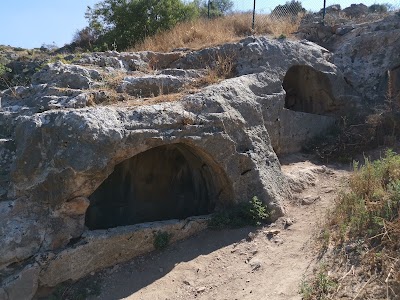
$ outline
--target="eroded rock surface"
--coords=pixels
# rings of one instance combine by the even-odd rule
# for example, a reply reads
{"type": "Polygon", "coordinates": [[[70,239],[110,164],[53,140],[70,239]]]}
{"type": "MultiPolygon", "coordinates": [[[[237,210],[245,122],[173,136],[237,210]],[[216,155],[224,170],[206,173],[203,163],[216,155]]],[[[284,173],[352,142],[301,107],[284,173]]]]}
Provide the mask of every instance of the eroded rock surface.
{"type": "MultiPolygon", "coordinates": [[[[331,60],[342,72],[348,84],[352,86],[363,97],[364,101],[376,104],[383,104],[389,90],[394,95],[400,92],[396,71],[400,65],[400,58],[398,49],[400,49],[400,14],[397,12],[387,16],[380,14],[369,14],[365,20],[349,19],[339,19],[328,20],[325,25],[320,22],[305,22],[300,27],[298,35],[299,37],[311,40],[331,50],[334,54],[331,60]],[[391,78],[394,82],[391,87],[389,84],[391,78]]],[[[360,5],[352,7],[345,11],[347,13],[354,14],[365,12],[365,8],[361,3],[360,5]]]]}
{"type": "MultiPolygon", "coordinates": [[[[129,225],[129,216],[125,227],[92,226],[103,230],[89,230],[84,218],[87,211],[96,212],[91,203],[92,196],[118,165],[148,150],[175,144],[185,150],[173,159],[179,166],[168,167],[172,191],[166,190],[169,198],[181,197],[183,201],[211,200],[211,209],[193,210],[195,214],[221,209],[256,196],[268,205],[273,220],[283,214],[282,199],[291,197],[286,178],[282,175],[277,154],[298,151],[304,142],[327,129],[335,122],[334,114],[342,112],[358,103],[357,94],[346,83],[340,71],[330,61],[333,55],[325,49],[307,41],[299,42],[261,38],[248,38],[240,42],[189,53],[120,53],[113,52],[86,54],[71,65],[60,62],[50,64],[34,75],[33,85],[25,87],[16,87],[1,92],[0,131],[0,236],[0,264],[3,278],[11,278],[20,272],[16,265],[39,264],[39,284],[53,286],[64,280],[76,279],[92,271],[132,257],[154,248],[148,226],[129,225]],[[207,71],[224,63],[228,58],[235,67],[235,77],[185,93],[185,86],[207,75],[207,71]],[[301,66],[298,77],[312,72],[313,92],[301,92],[307,85],[289,82],[282,86],[288,71],[295,66],[301,66]],[[318,97],[318,109],[308,111],[288,104],[288,95],[303,108],[314,97],[318,97]],[[95,257],[96,263],[87,268],[84,263],[71,264],[79,256],[83,258],[95,257]],[[144,89],[147,96],[159,96],[159,103],[152,103],[150,99],[143,99],[144,89]],[[174,101],[169,100],[166,94],[181,92],[174,101]],[[138,245],[146,240],[146,245],[133,251],[132,244],[138,245]],[[186,194],[186,185],[197,191],[186,194]],[[188,176],[197,179],[190,182],[182,180],[188,176]],[[192,199],[186,199],[184,195],[201,195],[192,199]],[[111,257],[110,252],[121,253],[119,257],[111,257]],[[200,188],[202,181],[208,188],[200,188]],[[118,242],[127,238],[130,242],[118,242]]],[[[157,167],[151,167],[152,172],[144,173],[142,177],[133,172],[124,172],[119,178],[126,181],[121,193],[133,195],[132,185],[143,184],[149,192],[168,181],[158,180],[157,167]],[[134,180],[128,176],[140,176],[134,180]]],[[[166,223],[156,229],[174,232],[174,241],[203,228],[204,222],[193,227],[198,229],[185,228],[191,220],[166,223]]],[[[118,201],[116,193],[109,207],[119,216],[128,210],[129,202],[118,201]]],[[[155,204],[151,209],[162,209],[155,204]]]]}

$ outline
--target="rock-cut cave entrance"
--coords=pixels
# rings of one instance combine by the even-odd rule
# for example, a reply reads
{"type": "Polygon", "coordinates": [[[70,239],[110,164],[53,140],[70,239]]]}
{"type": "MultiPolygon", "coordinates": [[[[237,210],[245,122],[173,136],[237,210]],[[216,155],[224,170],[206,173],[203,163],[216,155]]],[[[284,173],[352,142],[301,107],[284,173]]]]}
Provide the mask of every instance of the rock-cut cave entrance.
{"type": "Polygon", "coordinates": [[[316,70],[309,66],[303,65],[296,65],[291,67],[290,67],[285,76],[283,82],[283,87],[286,91],[285,108],[292,110],[297,111],[315,114],[323,114],[328,112],[334,110],[334,98],[332,94],[332,89],[330,81],[326,74],[316,70]]]}
{"type": "Polygon", "coordinates": [[[197,150],[184,144],[170,144],[156,147],[136,155],[115,166],[113,173],[107,178],[89,198],[90,205],[86,213],[86,225],[90,230],[103,229],[146,222],[173,219],[182,219],[192,216],[208,214],[213,211],[218,197],[221,193],[222,181],[211,162],[197,150]]]}

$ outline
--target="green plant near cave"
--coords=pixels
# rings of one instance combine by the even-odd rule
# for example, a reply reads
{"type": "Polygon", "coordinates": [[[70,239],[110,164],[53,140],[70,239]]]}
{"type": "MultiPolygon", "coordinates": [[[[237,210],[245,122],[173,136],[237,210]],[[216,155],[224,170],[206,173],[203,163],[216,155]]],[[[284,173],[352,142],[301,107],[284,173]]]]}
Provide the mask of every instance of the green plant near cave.
{"type": "Polygon", "coordinates": [[[167,232],[163,231],[159,231],[155,233],[154,234],[154,239],[153,244],[156,250],[162,250],[164,249],[168,246],[170,242],[171,236],[172,235],[167,232]]]}
{"type": "Polygon", "coordinates": [[[325,266],[321,265],[319,270],[315,277],[309,280],[303,280],[300,284],[299,292],[302,296],[302,300],[325,299],[330,299],[326,296],[336,289],[338,285],[337,282],[332,279],[328,274],[325,266]]]}
{"type": "Polygon", "coordinates": [[[243,202],[236,205],[227,210],[214,213],[209,222],[209,227],[214,229],[231,228],[249,226],[258,226],[266,222],[271,214],[268,209],[262,201],[258,199],[255,195],[251,200],[247,202],[243,202]]]}

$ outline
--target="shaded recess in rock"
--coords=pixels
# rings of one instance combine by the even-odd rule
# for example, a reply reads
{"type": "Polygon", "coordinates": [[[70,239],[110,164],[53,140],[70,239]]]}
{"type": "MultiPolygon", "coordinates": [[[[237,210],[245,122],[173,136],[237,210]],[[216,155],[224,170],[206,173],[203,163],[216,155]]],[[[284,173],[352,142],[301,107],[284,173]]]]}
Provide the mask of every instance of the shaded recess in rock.
{"type": "Polygon", "coordinates": [[[323,73],[309,66],[303,65],[297,65],[290,67],[284,78],[283,87],[286,91],[285,108],[297,111],[316,114],[323,114],[333,110],[335,101],[332,92],[331,84],[328,77],[323,73]]]}
{"type": "Polygon", "coordinates": [[[89,198],[91,203],[86,214],[86,224],[89,229],[103,229],[146,222],[173,219],[183,219],[188,217],[208,214],[213,211],[220,187],[221,178],[217,178],[210,165],[194,148],[180,143],[155,147],[132,157],[115,166],[113,173],[109,176],[89,198]]]}
{"type": "Polygon", "coordinates": [[[400,65],[398,65],[398,66],[389,71],[389,77],[390,83],[389,81],[388,86],[390,90],[388,91],[389,95],[390,96],[395,99],[395,98],[399,97],[400,100],[400,65]]]}

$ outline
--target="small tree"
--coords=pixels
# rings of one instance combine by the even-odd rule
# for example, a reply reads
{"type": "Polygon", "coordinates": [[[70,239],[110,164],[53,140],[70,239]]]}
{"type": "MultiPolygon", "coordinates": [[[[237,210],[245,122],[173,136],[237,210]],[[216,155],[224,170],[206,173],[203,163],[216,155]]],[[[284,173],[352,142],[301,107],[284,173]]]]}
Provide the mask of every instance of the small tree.
{"type": "Polygon", "coordinates": [[[112,44],[119,50],[125,49],[139,42],[143,41],[145,37],[153,35],[160,31],[170,29],[179,22],[192,19],[198,15],[198,11],[193,4],[186,4],[179,0],[104,0],[93,7],[89,7],[85,15],[89,22],[89,29],[98,36],[95,44],[100,45],[106,44],[109,48],[112,44]]]}
{"type": "Polygon", "coordinates": [[[388,5],[386,4],[374,4],[368,7],[369,11],[369,12],[376,13],[387,13],[388,9],[388,5]]]}
{"type": "Polygon", "coordinates": [[[2,90],[8,88],[10,84],[9,83],[8,75],[13,71],[0,61],[0,90],[2,90]]]}
{"type": "Polygon", "coordinates": [[[91,27],[88,26],[83,29],[77,31],[74,36],[73,39],[73,44],[74,42],[77,47],[80,47],[86,49],[92,49],[94,44],[97,40],[98,39],[98,35],[96,33],[91,27]]]}
{"type": "Polygon", "coordinates": [[[198,7],[201,16],[203,17],[207,17],[208,15],[213,18],[216,17],[220,17],[228,13],[232,8],[234,4],[233,1],[229,0],[196,0],[192,2],[198,7]]]}

